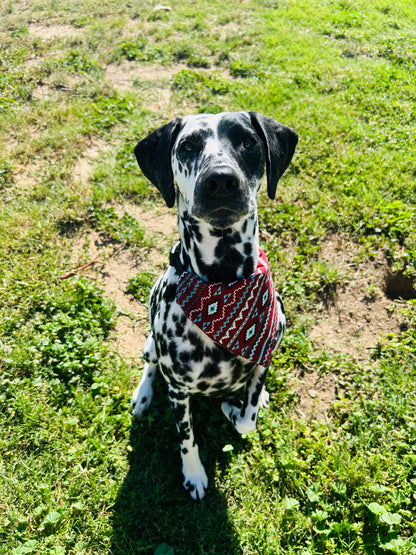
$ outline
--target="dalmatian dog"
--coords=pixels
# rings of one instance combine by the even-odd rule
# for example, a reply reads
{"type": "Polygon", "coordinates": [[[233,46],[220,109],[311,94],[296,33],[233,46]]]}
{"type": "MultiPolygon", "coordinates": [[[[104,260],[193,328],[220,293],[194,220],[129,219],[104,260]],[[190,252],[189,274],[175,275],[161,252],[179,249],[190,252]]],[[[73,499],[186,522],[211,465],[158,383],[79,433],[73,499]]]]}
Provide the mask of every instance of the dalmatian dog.
{"type": "Polygon", "coordinates": [[[240,435],[255,430],[259,408],[268,408],[268,394],[264,386],[271,351],[281,343],[286,324],[283,303],[274,290],[264,253],[259,249],[259,231],[256,199],[266,167],[268,197],[274,199],[278,181],[291,161],[299,137],[293,130],[270,118],[255,112],[226,112],[218,114],[209,114],[180,117],[157,129],[136,144],[135,154],[142,172],[161,193],[169,208],[177,202],[180,240],[171,251],[170,265],[151,290],[149,312],[151,331],[144,345],[144,367],[142,377],[132,396],[133,414],[140,418],[152,402],[154,377],[160,371],[168,385],[168,394],[179,436],[184,486],[195,500],[203,498],[208,482],[193,432],[191,408],[191,397],[197,394],[221,398],[221,409],[240,435]],[[232,395],[244,388],[245,392],[241,399],[232,395]],[[262,330],[255,335],[256,326],[262,330]],[[255,339],[248,345],[250,335],[255,339]]]}

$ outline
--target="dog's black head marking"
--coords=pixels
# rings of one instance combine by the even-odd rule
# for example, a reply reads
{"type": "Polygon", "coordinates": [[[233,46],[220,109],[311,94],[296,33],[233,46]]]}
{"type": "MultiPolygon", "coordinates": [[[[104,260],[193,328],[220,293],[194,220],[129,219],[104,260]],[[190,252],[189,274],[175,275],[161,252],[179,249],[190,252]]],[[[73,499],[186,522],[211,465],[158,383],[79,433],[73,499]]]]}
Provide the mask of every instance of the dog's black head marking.
{"type": "Polygon", "coordinates": [[[298,135],[290,128],[269,117],[264,116],[256,112],[249,112],[252,124],[254,128],[263,142],[266,152],[267,187],[269,198],[274,200],[278,181],[286,170],[293,156],[298,140],[298,135]]]}
{"type": "Polygon", "coordinates": [[[161,193],[168,207],[173,207],[175,202],[175,192],[172,169],[170,161],[170,154],[175,141],[181,127],[181,118],[176,118],[169,123],[159,128],[154,131],[144,139],[138,142],[134,150],[137,161],[143,173],[157,188],[161,193]]]}

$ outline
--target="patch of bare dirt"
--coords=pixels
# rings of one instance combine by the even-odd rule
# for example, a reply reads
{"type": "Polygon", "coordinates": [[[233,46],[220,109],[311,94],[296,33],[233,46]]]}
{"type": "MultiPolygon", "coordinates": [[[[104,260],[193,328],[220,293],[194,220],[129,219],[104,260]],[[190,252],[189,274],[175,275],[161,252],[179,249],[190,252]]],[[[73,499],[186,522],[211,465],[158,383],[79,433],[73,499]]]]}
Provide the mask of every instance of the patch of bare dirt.
{"type": "Polygon", "coordinates": [[[167,237],[171,242],[178,236],[177,217],[177,213],[175,209],[170,210],[164,207],[155,208],[151,210],[146,210],[136,204],[126,203],[115,206],[116,210],[120,216],[125,211],[134,218],[149,231],[160,236],[167,237]]]}
{"type": "Polygon", "coordinates": [[[97,276],[98,284],[103,290],[104,296],[114,302],[119,312],[113,335],[114,347],[123,358],[139,363],[146,335],[147,317],[147,307],[126,292],[128,281],[139,272],[148,269],[150,264],[140,258],[136,254],[126,250],[117,250],[112,246],[105,243],[97,232],[93,231],[77,239],[73,247],[73,265],[76,273],[84,273],[97,276]],[[88,266],[84,271],[84,266],[88,266]]]}
{"type": "Polygon", "coordinates": [[[32,92],[32,95],[33,99],[39,100],[43,101],[47,99],[55,92],[56,92],[51,86],[45,83],[43,83],[35,86],[32,92]]]}
{"type": "Polygon", "coordinates": [[[170,79],[185,66],[180,65],[165,67],[167,66],[141,66],[134,62],[128,62],[126,61],[120,64],[111,64],[106,67],[106,78],[117,90],[126,91],[132,89],[135,85],[142,83],[145,85],[150,83],[153,85],[144,93],[149,97],[147,102],[151,110],[158,112],[168,112],[171,99],[170,79]]]}
{"type": "MultiPolygon", "coordinates": [[[[328,350],[350,356],[357,362],[366,362],[381,338],[391,333],[399,333],[408,326],[407,318],[401,313],[405,303],[399,298],[394,300],[389,298],[387,285],[390,272],[387,261],[383,254],[374,259],[361,255],[359,247],[347,239],[332,235],[325,241],[319,254],[319,261],[328,263],[329,266],[335,266],[342,276],[341,283],[336,289],[335,294],[325,297],[316,322],[309,335],[317,350],[328,350]]],[[[296,382],[294,388],[299,397],[297,412],[300,418],[328,421],[330,407],[337,399],[337,380],[334,375],[315,372],[296,372],[295,376],[296,382]]]]}
{"type": "Polygon", "coordinates": [[[42,176],[38,164],[28,164],[24,167],[18,169],[15,174],[14,179],[17,189],[27,192],[32,191],[36,185],[40,183],[42,176]]]}
{"type": "Polygon", "coordinates": [[[44,61],[44,58],[40,56],[34,55],[33,55],[23,62],[23,63],[26,69],[29,69],[37,67],[44,61]]]}
{"type": "Polygon", "coordinates": [[[67,24],[55,24],[45,25],[37,23],[29,23],[28,30],[29,34],[44,40],[53,40],[57,38],[61,39],[66,38],[79,36],[83,33],[82,29],[79,29],[67,24]]]}
{"type": "Polygon", "coordinates": [[[44,101],[53,96],[70,93],[76,90],[76,88],[80,82],[79,76],[63,76],[59,74],[48,78],[42,78],[34,88],[32,92],[32,96],[34,99],[44,101]]]}
{"type": "Polygon", "coordinates": [[[120,312],[115,328],[114,339],[116,349],[123,358],[139,362],[147,333],[147,307],[126,292],[129,279],[133,278],[138,272],[146,270],[146,263],[144,264],[128,251],[122,251],[109,258],[100,269],[99,278],[104,290],[104,295],[114,301],[120,312]]]}
{"type": "Polygon", "coordinates": [[[72,176],[72,181],[83,183],[92,178],[94,167],[94,163],[103,151],[109,148],[107,144],[103,141],[96,139],[94,139],[84,152],[77,160],[73,169],[72,176]]]}
{"type": "Polygon", "coordinates": [[[153,82],[160,85],[164,82],[167,86],[170,79],[179,71],[185,67],[181,65],[169,66],[162,66],[158,65],[152,66],[145,66],[139,65],[135,62],[130,62],[126,61],[119,64],[109,64],[106,69],[106,79],[117,88],[121,90],[129,90],[133,85],[134,81],[153,82]]]}
{"type": "Polygon", "coordinates": [[[295,385],[295,390],[299,397],[299,400],[296,407],[296,413],[298,417],[304,420],[316,420],[322,422],[326,422],[330,419],[329,414],[331,407],[336,400],[337,396],[337,383],[335,377],[330,374],[321,374],[317,372],[308,373],[299,371],[295,373],[296,384],[295,385]]]}
{"type": "Polygon", "coordinates": [[[174,240],[174,234],[176,230],[176,214],[163,209],[152,211],[145,211],[133,204],[125,204],[115,206],[117,212],[121,215],[126,211],[146,227],[147,233],[158,236],[157,247],[149,248],[140,254],[124,249],[117,249],[113,246],[105,243],[99,234],[93,231],[79,238],[74,244],[72,259],[74,268],[80,268],[94,260],[88,267],[87,272],[93,271],[98,278],[98,284],[102,287],[105,297],[112,300],[120,311],[113,334],[114,345],[118,353],[125,359],[140,365],[141,354],[148,331],[148,308],[147,303],[142,303],[126,292],[128,281],[137,274],[155,268],[161,272],[168,264],[168,251],[174,240]]]}
{"type": "MultiPolygon", "coordinates": [[[[178,72],[184,69],[190,69],[184,64],[177,64],[173,66],[147,65],[139,65],[135,62],[125,61],[119,64],[111,64],[106,67],[106,80],[121,91],[126,91],[131,89],[136,85],[144,84],[143,92],[147,97],[147,104],[152,111],[156,112],[169,113],[171,98],[171,90],[170,81],[178,72]]],[[[226,78],[232,78],[227,70],[221,70],[221,75],[226,78]]],[[[198,68],[198,71],[208,72],[211,70],[204,68],[198,68]]]]}
{"type": "Polygon", "coordinates": [[[387,297],[385,290],[386,278],[389,268],[384,255],[380,255],[372,261],[369,257],[361,257],[357,246],[347,240],[335,236],[327,239],[320,252],[319,259],[337,267],[343,276],[341,285],[337,287],[335,295],[327,299],[310,336],[318,348],[326,348],[352,356],[357,361],[367,360],[370,353],[377,345],[379,339],[390,333],[398,333],[407,325],[406,320],[401,311],[405,306],[400,299],[392,300],[387,297]]]}

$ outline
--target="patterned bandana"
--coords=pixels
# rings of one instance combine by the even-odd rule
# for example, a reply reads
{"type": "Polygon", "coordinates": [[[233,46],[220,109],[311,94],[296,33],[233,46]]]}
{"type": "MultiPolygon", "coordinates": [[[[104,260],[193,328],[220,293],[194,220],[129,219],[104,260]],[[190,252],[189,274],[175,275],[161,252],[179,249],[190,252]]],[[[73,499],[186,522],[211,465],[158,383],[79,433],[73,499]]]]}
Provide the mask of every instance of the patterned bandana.
{"type": "MultiPolygon", "coordinates": [[[[176,301],[189,319],[199,327],[205,334],[228,350],[258,364],[268,367],[276,339],[278,319],[278,306],[266,254],[259,248],[259,261],[255,272],[246,278],[238,280],[230,284],[206,282],[195,274],[185,271],[181,275],[177,284],[176,301]]],[[[175,258],[171,254],[171,261],[175,258]]]]}

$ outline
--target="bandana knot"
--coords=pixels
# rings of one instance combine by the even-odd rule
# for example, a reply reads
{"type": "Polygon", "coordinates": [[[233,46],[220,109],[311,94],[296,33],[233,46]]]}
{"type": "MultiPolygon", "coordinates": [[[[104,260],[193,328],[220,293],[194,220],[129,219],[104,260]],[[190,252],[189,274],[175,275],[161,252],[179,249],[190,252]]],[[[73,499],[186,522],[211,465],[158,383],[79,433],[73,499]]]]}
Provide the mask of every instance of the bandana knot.
{"type": "Polygon", "coordinates": [[[176,302],[181,307],[188,319],[198,326],[207,336],[233,353],[261,365],[268,367],[273,349],[275,345],[278,326],[278,305],[267,259],[265,253],[259,248],[259,261],[255,272],[246,278],[241,279],[229,284],[222,282],[207,282],[195,274],[184,270],[178,281],[176,293],[176,302]]]}

